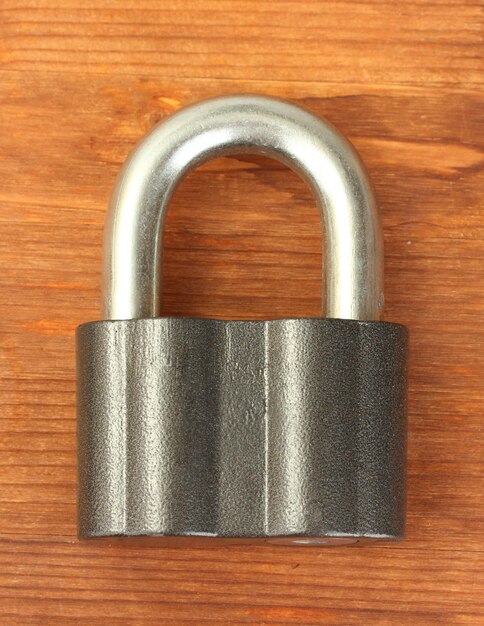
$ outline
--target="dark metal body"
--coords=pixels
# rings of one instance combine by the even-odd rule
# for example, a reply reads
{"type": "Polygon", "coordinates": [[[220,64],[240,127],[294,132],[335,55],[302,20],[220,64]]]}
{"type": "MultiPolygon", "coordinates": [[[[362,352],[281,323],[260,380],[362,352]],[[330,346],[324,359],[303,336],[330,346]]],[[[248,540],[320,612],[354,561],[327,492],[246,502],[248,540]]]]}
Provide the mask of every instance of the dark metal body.
{"type": "Polygon", "coordinates": [[[266,321],[222,321],[180,318],[160,318],[132,320],[91,322],[78,328],[79,523],[81,536],[140,535],[209,535],[225,537],[308,537],[399,538],[403,536],[405,512],[406,387],[407,330],[402,326],[385,322],[330,319],[297,319],[266,321]]]}

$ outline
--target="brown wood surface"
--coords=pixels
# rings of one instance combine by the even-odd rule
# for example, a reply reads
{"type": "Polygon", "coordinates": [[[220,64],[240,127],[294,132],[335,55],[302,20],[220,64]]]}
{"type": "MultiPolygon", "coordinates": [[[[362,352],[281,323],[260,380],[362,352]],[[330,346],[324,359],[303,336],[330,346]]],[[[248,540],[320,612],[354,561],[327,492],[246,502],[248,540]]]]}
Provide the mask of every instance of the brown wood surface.
{"type": "MultiPolygon", "coordinates": [[[[236,0],[1,0],[0,38],[0,624],[261,624],[484,624],[483,537],[484,282],[483,73],[483,3],[463,0],[396,1],[236,0]],[[78,542],[75,517],[76,474],[74,329],[78,323],[98,319],[102,225],[113,181],[130,148],[156,121],[183,105],[211,95],[253,91],[285,97],[330,120],[349,136],[367,163],[382,209],[386,251],[386,319],[407,324],[411,330],[408,537],[404,543],[347,548],[225,546],[213,541],[167,546],[160,542],[78,542]]],[[[245,156],[211,162],[184,181],[170,209],[165,240],[165,310],[166,314],[253,318],[320,315],[321,228],[313,199],[299,178],[273,161],[245,156]]]]}

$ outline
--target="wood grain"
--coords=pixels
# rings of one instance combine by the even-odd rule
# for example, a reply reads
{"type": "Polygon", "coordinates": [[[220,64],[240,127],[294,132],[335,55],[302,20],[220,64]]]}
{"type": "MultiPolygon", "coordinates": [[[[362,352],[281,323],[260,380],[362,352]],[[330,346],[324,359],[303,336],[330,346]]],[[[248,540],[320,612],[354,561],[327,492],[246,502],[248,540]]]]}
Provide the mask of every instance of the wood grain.
{"type": "MultiPolygon", "coordinates": [[[[3,0],[1,7],[0,128],[0,624],[7,624],[276,624],[484,624],[484,484],[482,418],[484,407],[484,314],[483,37],[483,4],[450,0],[333,2],[299,1],[149,1],[3,0]],[[78,542],[75,521],[75,397],[74,330],[78,323],[98,318],[102,227],[109,194],[120,166],[133,144],[162,117],[186,104],[210,95],[253,91],[285,97],[330,120],[353,141],[370,170],[382,211],[386,251],[386,319],[409,325],[411,336],[408,539],[400,544],[327,549],[222,545],[215,542],[167,544],[160,542],[78,542]]],[[[259,318],[320,315],[321,230],[314,202],[301,180],[272,160],[247,156],[210,162],[183,182],[170,209],[165,236],[165,314],[233,318],[259,318]]]]}

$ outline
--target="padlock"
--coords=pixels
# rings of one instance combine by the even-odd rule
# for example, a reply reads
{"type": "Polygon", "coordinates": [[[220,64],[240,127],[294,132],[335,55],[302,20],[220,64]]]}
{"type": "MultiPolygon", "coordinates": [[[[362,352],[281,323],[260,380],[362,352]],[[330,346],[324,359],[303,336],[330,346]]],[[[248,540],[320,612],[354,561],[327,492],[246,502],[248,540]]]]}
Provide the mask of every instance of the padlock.
{"type": "Polygon", "coordinates": [[[366,171],[353,147],[330,124],[293,104],[269,97],[242,95],[212,99],[187,107],[164,119],[142,140],[126,161],[114,191],[105,229],[102,296],[103,320],[80,325],[77,332],[78,384],[79,529],[80,537],[151,535],[260,538],[265,541],[302,544],[349,543],[367,539],[400,539],[404,535],[405,503],[407,329],[403,326],[383,321],[383,248],[379,214],[366,171]],[[277,159],[299,173],[313,190],[323,221],[323,318],[238,321],[161,317],[161,265],[163,218],[175,187],[190,170],[211,158],[243,152],[258,153],[277,159]]]}

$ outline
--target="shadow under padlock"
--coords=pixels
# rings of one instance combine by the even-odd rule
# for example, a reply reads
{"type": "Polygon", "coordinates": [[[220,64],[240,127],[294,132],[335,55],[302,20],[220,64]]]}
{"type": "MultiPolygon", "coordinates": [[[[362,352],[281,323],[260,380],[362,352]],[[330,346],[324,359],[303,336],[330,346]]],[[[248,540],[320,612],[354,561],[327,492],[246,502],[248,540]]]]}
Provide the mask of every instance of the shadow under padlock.
{"type": "Polygon", "coordinates": [[[403,537],[405,510],[406,375],[407,331],[403,326],[381,321],[383,310],[383,250],[379,217],[367,175],[353,148],[333,127],[309,113],[283,101],[259,96],[232,96],[202,102],[178,112],[159,124],[137,147],[124,166],[114,192],[105,231],[103,279],[103,320],[78,327],[79,531],[81,537],[153,535],[262,538],[268,541],[299,544],[346,543],[363,539],[397,539],[403,537]],[[326,317],[259,321],[237,321],[160,317],[162,231],[164,212],[177,185],[186,173],[209,158],[250,151],[276,158],[299,173],[312,188],[324,220],[323,307],[326,317]]]}

